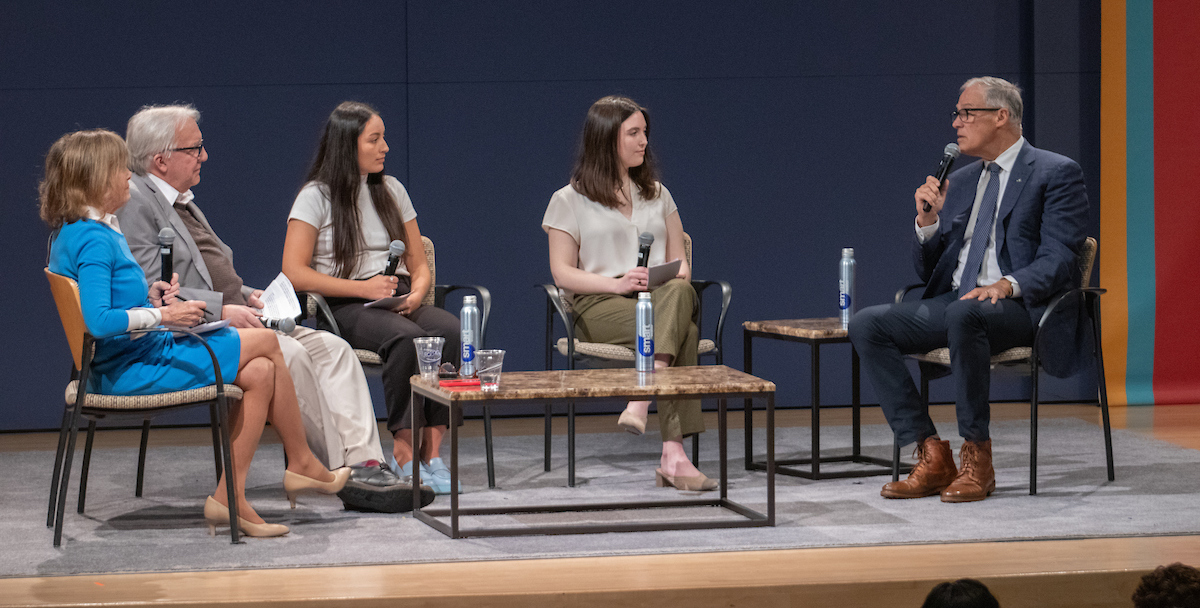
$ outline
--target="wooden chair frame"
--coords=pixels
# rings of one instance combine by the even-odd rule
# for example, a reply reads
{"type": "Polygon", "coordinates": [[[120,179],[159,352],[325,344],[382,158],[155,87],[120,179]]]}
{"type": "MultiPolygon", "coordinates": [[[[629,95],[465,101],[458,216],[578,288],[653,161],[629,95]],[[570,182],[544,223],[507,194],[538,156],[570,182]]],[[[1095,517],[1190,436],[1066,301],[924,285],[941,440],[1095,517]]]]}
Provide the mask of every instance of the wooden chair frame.
{"type": "MultiPolygon", "coordinates": [[[[230,444],[229,399],[241,399],[242,389],[224,383],[218,359],[204,338],[192,331],[159,327],[133,330],[120,335],[131,335],[171,331],[199,341],[207,351],[213,364],[215,384],[200,389],[155,395],[113,397],[89,393],[87,389],[96,340],[87,330],[83,318],[77,282],[45,269],[73,357],[72,380],[68,387],[51,484],[46,526],[54,529],[53,546],[60,547],[70,475],[81,417],[88,419],[88,430],[81,470],[77,511],[82,514],[85,508],[87,482],[96,421],[109,418],[139,418],[143,419],[135,496],[142,496],[150,419],[159,414],[191,407],[208,406],[213,435],[214,461],[218,481],[223,470],[228,472],[227,497],[231,522],[237,522],[236,472],[230,444]],[[106,397],[111,401],[120,401],[121,407],[105,406],[106,397]]],[[[240,543],[240,536],[237,524],[231,526],[231,543],[240,543]]]]}

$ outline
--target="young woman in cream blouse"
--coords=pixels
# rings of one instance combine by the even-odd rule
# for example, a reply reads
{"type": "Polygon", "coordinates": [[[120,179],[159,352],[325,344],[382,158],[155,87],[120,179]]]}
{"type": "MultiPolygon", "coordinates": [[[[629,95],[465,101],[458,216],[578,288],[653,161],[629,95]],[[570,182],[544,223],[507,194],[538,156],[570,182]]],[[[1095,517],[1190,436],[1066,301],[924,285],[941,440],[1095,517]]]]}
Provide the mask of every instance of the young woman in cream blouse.
{"type": "MultiPolygon", "coordinates": [[[[649,120],[647,111],[626,97],[608,96],[594,103],[587,113],[571,183],[553,194],[541,224],[548,235],[550,266],[556,285],[572,295],[576,329],[579,340],[634,347],[636,293],[646,291],[649,277],[646,267],[637,267],[638,235],[647,231],[655,237],[648,259],[651,266],[677,259],[682,260],[677,277],[651,291],[655,316],[655,368],[697,364],[698,332],[696,324],[697,296],[690,284],[691,271],[685,260],[682,222],[670,192],[657,181],[657,172],[648,142],[649,120]]],[[[690,462],[682,445],[682,437],[704,431],[699,400],[665,400],[657,404],[663,448],[655,483],[684,490],[713,490],[718,482],[707,478],[690,462]]],[[[634,434],[643,433],[651,401],[630,401],[617,423],[634,434]]]]}

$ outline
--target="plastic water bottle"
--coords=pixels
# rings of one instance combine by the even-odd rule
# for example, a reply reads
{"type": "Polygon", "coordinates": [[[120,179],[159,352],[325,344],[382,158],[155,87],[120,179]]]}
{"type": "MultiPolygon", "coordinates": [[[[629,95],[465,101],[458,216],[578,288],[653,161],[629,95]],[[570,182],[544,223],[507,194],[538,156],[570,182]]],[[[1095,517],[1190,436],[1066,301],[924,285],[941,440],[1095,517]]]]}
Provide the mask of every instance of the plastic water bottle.
{"type": "Polygon", "coordinates": [[[461,347],[459,373],[460,378],[470,378],[477,376],[477,370],[475,354],[479,348],[480,320],[480,312],[476,302],[476,296],[464,296],[462,308],[460,314],[460,328],[461,347]]]}
{"type": "Polygon", "coordinates": [[[842,328],[846,329],[855,310],[855,261],[853,248],[843,248],[839,268],[839,295],[840,323],[842,328]]]}
{"type": "Polygon", "coordinates": [[[637,344],[635,369],[640,372],[654,372],[654,320],[652,299],[650,292],[640,292],[636,306],[636,326],[637,344]]]}

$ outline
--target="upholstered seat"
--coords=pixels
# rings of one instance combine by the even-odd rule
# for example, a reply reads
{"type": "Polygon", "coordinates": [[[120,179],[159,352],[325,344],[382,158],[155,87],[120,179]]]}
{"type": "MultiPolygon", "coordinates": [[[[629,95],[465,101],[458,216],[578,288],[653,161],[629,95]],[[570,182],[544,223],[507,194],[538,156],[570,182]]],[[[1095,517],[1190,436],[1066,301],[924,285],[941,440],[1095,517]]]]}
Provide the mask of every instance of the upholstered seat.
{"type": "MultiPolygon", "coordinates": [[[[436,252],[434,244],[430,238],[423,235],[422,240],[431,282],[433,286],[422,300],[422,305],[444,308],[447,295],[455,291],[464,290],[477,292],[481,318],[480,333],[480,346],[484,344],[491,303],[490,293],[487,288],[476,285],[437,285],[436,252]]],[[[313,292],[299,292],[298,296],[305,298],[304,318],[315,319],[317,326],[340,336],[340,329],[325,300],[320,294],[313,292]]],[[[383,362],[379,354],[373,351],[354,348],[354,352],[365,372],[376,375],[381,373],[383,362]]],[[[486,446],[489,487],[495,487],[490,409],[484,406],[485,440],[486,446]]]]}
{"type": "MultiPolygon", "coordinates": [[[[634,350],[622,346],[603,343],[584,342],[575,337],[574,318],[571,299],[554,284],[541,284],[547,298],[546,323],[545,368],[550,371],[554,367],[553,354],[555,350],[566,359],[568,369],[574,369],[578,366],[589,367],[630,367],[635,360],[634,350]],[[554,339],[555,319],[560,322],[567,336],[554,339]]],[[[703,313],[704,293],[710,288],[719,288],[721,307],[715,325],[715,333],[709,338],[701,337],[698,346],[699,357],[709,357],[718,365],[723,363],[722,339],[724,323],[732,297],[732,287],[726,281],[692,280],[692,285],[697,293],[700,309],[698,328],[703,336],[703,313]]],[[[548,472],[551,467],[551,409],[546,405],[545,417],[544,468],[548,472]]],[[[690,235],[684,233],[683,244],[686,263],[692,267],[692,243],[690,235]]],[[[697,435],[693,435],[692,448],[694,464],[699,464],[699,444],[697,435]]],[[[574,429],[574,409],[572,405],[568,410],[568,429],[574,429]]],[[[574,462],[568,464],[570,472],[574,470],[574,462]]],[[[569,473],[570,482],[573,486],[573,477],[569,473]]]]}
{"type": "MultiPolygon", "coordinates": [[[[1093,333],[1099,404],[1101,408],[1106,452],[1108,481],[1113,481],[1115,477],[1112,449],[1111,431],[1102,353],[1099,299],[1106,290],[1089,286],[1098,245],[1095,238],[1088,237],[1077,257],[1077,263],[1080,274],[1080,283],[1074,288],[1057,295],[1051,301],[1036,328],[1032,345],[1011,348],[991,356],[991,366],[1028,364],[1032,382],[1031,401],[1030,494],[1037,494],[1037,444],[1039,393],[1038,375],[1040,367],[1037,346],[1040,342],[1043,326],[1052,313],[1068,297],[1084,298],[1084,309],[1089,318],[1093,333]]],[[[929,384],[931,376],[941,377],[947,374],[935,372],[931,366],[940,366],[948,369],[951,365],[949,349],[944,347],[925,353],[908,356],[920,362],[921,398],[925,405],[929,405],[929,384]]],[[[900,303],[908,293],[925,285],[917,284],[904,287],[896,293],[895,302],[900,303]]],[[[893,479],[899,479],[899,448],[896,444],[893,455],[893,479]]]]}

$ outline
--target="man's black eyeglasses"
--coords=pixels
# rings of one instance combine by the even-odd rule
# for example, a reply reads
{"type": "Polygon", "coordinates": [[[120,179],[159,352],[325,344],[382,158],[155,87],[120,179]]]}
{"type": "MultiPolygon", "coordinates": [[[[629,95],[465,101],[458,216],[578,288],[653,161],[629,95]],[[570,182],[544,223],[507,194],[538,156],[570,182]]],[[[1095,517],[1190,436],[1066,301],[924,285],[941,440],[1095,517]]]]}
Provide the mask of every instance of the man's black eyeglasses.
{"type": "Polygon", "coordinates": [[[964,122],[971,122],[974,117],[970,114],[973,112],[980,112],[997,111],[1002,108],[964,108],[960,110],[956,110],[951,113],[953,119],[960,119],[964,122]]]}
{"type": "Polygon", "coordinates": [[[170,149],[170,151],[175,152],[187,152],[190,154],[194,152],[194,156],[198,156],[204,148],[203,140],[200,143],[194,146],[187,147],[175,148],[170,149]]]}

